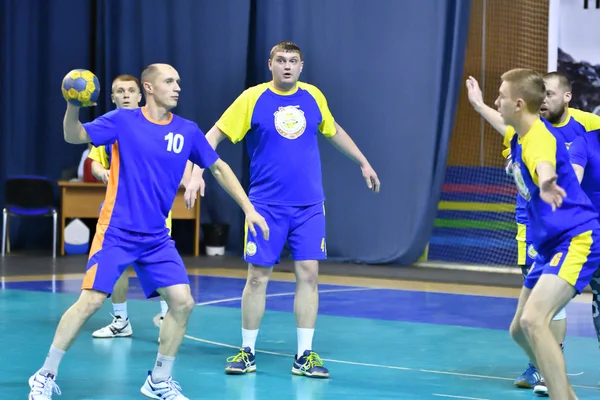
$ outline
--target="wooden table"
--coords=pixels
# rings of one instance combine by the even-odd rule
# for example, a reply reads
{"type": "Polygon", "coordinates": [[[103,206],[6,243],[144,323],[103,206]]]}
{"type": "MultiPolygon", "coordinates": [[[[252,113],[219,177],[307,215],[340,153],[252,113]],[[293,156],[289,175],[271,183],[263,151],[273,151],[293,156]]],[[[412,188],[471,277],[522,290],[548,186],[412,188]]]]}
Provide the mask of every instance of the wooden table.
{"type": "MultiPolygon", "coordinates": [[[[99,210],[101,203],[105,200],[106,186],[102,183],[91,183],[64,181],[59,181],[58,184],[61,189],[61,197],[62,201],[60,217],[61,221],[60,233],[61,243],[61,255],[65,255],[64,236],[64,232],[67,218],[98,218],[99,210]]],[[[195,220],[194,237],[194,255],[199,256],[200,214],[200,195],[196,201],[194,208],[190,210],[186,209],[184,201],[185,188],[180,188],[175,199],[172,210],[172,219],[195,220]]]]}

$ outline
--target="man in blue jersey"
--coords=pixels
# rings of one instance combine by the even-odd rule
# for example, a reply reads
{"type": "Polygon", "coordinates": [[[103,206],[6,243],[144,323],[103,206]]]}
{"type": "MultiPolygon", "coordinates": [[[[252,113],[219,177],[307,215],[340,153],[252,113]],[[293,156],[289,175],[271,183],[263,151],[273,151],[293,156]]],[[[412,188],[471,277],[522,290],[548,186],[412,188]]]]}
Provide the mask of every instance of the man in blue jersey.
{"type": "MultiPolygon", "coordinates": [[[[92,336],[96,338],[110,338],[129,337],[133,335],[132,325],[128,315],[127,298],[129,287],[129,277],[126,269],[116,283],[111,296],[111,301],[113,308],[113,318],[111,323],[93,332],[92,336]]],[[[138,108],[142,99],[141,86],[137,78],[130,75],[119,75],[113,81],[111,87],[111,99],[117,108],[127,108],[131,109],[138,108]]],[[[102,146],[98,147],[92,146],[88,157],[92,160],[91,171],[95,177],[107,185],[110,174],[111,146],[102,146]]],[[[167,302],[160,298],[160,312],[154,319],[159,328],[168,310],[167,302]]],[[[189,180],[193,164],[188,162],[182,183],[184,186],[189,180]]],[[[170,233],[172,226],[172,215],[170,211],[166,223],[170,233]]]]}
{"type": "Polygon", "coordinates": [[[503,74],[498,98],[495,103],[505,124],[514,127],[517,134],[511,139],[512,171],[519,193],[527,201],[526,208],[528,220],[532,228],[532,240],[538,255],[524,282],[516,312],[510,328],[511,336],[523,349],[545,378],[549,393],[556,399],[577,399],[567,377],[564,356],[549,327],[552,318],[589,284],[600,265],[600,225],[597,212],[581,188],[571,164],[563,135],[547,121],[539,118],[539,110],[546,95],[543,77],[534,71],[526,69],[514,69],[503,74]]]}
{"type": "MultiPolygon", "coordinates": [[[[263,241],[268,239],[269,229],[261,215],[257,213],[231,169],[215,153],[196,124],[171,113],[178,103],[180,89],[178,72],[167,64],[153,64],[144,70],[141,81],[146,95],[146,107],[134,109],[117,109],[83,125],[79,121],[79,108],[68,104],[63,123],[65,140],[69,143],[78,144],[91,142],[96,146],[111,146],[111,166],[105,201],[98,222],[79,299],[63,316],[57,328],[53,342],[43,367],[29,379],[30,389],[29,400],[50,400],[54,391],[60,393],[55,380],[61,360],[76,338],[82,326],[101,306],[113,289],[115,283],[126,267],[133,264],[142,287],[147,297],[161,296],[168,302],[169,310],[161,327],[159,349],[154,369],[150,371],[141,391],[145,396],[155,399],[186,400],[178,383],[170,377],[176,354],[184,336],[187,322],[195,303],[190,290],[187,272],[164,223],[173,203],[188,160],[204,168],[209,168],[217,180],[245,211],[247,224],[254,236],[257,226],[263,234],[263,241]]],[[[80,393],[76,398],[85,398],[90,393],[80,393]]]]}
{"type": "MultiPolygon", "coordinates": [[[[578,179],[582,188],[587,195],[598,212],[600,213],[600,128],[577,138],[576,138],[569,148],[570,159],[578,179]]],[[[592,291],[592,311],[597,337],[600,344],[600,273],[596,273],[590,284],[592,291]]],[[[597,117],[600,121],[600,116],[597,117]]]]}
{"type": "MultiPolygon", "coordinates": [[[[113,318],[111,323],[93,332],[92,336],[96,338],[110,338],[129,337],[133,335],[132,325],[128,316],[127,297],[129,286],[129,277],[126,269],[115,285],[111,297],[111,301],[113,308],[113,318]]],[[[124,74],[116,77],[113,81],[111,87],[111,99],[117,108],[127,108],[131,109],[138,108],[142,99],[141,86],[138,79],[131,75],[124,74]]],[[[110,147],[102,146],[98,147],[92,146],[88,157],[92,160],[91,169],[92,175],[107,185],[110,174],[110,147]]],[[[166,315],[168,308],[167,302],[160,298],[160,313],[157,320],[159,325],[166,315]]],[[[165,222],[170,231],[172,225],[171,212],[165,222]]],[[[188,162],[190,175],[192,164],[188,162]]]]}
{"type": "MultiPolygon", "coordinates": [[[[600,116],[568,107],[571,99],[571,85],[567,77],[559,72],[550,72],[543,77],[546,90],[546,96],[540,108],[540,115],[554,125],[565,139],[565,144],[568,149],[578,138],[588,132],[600,129],[600,116]]],[[[483,117],[503,136],[506,149],[503,153],[508,159],[508,165],[511,166],[510,155],[510,142],[515,133],[514,128],[506,125],[502,119],[498,111],[486,105],[483,101],[482,93],[477,81],[473,77],[469,77],[466,83],[469,100],[476,111],[483,117]]],[[[518,262],[525,278],[537,253],[531,241],[531,230],[525,210],[526,201],[518,193],[516,210],[518,253],[518,262]]],[[[534,388],[534,393],[543,395],[547,393],[547,389],[541,376],[534,365],[530,362],[528,368],[515,381],[515,386],[523,388],[534,388]]],[[[592,303],[594,324],[600,341],[600,327],[599,300],[600,282],[594,278],[590,285],[594,294],[592,303]]],[[[551,326],[554,335],[561,345],[564,341],[566,333],[566,312],[563,310],[555,316],[551,326]]]]}
{"type": "MultiPolygon", "coordinates": [[[[293,374],[319,378],[329,378],[329,372],[312,346],[318,306],[318,261],[326,259],[325,213],[320,160],[317,135],[321,133],[337,148],[358,164],[369,189],[379,192],[380,184],[377,175],[365,157],[343,129],[336,123],[320,90],[314,86],[298,81],[303,65],[302,52],[293,42],[280,42],[271,51],[268,66],[272,73],[272,81],[249,88],[239,96],[207,134],[207,139],[214,148],[226,137],[235,144],[245,138],[250,160],[250,176],[249,197],[254,205],[265,217],[271,228],[271,236],[269,244],[260,238],[254,240],[248,236],[245,242],[245,260],[249,263],[247,280],[242,297],[242,346],[238,354],[227,359],[225,370],[227,374],[242,374],[256,371],[255,345],[260,323],[265,311],[266,288],[274,265],[279,264],[281,252],[287,240],[294,260],[297,287],[294,308],[296,318],[298,346],[292,369],[293,374]]],[[[199,170],[194,167],[194,181],[199,170]]],[[[194,196],[195,190],[187,191],[194,196]]]]}

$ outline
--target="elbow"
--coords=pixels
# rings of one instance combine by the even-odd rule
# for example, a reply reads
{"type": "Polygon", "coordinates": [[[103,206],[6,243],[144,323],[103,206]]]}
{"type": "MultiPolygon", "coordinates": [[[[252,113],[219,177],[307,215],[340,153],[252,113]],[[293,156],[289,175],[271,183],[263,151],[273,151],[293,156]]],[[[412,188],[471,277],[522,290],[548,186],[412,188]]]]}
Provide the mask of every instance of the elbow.
{"type": "Polygon", "coordinates": [[[76,134],[72,134],[74,133],[69,131],[70,130],[65,129],[64,132],[64,139],[67,143],[72,144],[80,144],[85,142],[82,142],[80,137],[76,134]]]}
{"type": "Polygon", "coordinates": [[[64,123],[63,128],[64,138],[67,143],[74,144],[82,144],[89,143],[90,139],[85,129],[81,125],[75,126],[72,124],[64,123]]]}
{"type": "Polygon", "coordinates": [[[218,182],[221,182],[224,178],[225,174],[226,176],[228,166],[225,162],[220,159],[218,159],[214,164],[209,167],[210,170],[212,174],[218,182]]]}
{"type": "Polygon", "coordinates": [[[81,144],[84,143],[80,141],[66,135],[65,136],[65,141],[70,144],[81,144]]]}
{"type": "Polygon", "coordinates": [[[223,177],[223,170],[216,166],[210,168],[212,174],[215,178],[217,181],[221,181],[223,177]]]}

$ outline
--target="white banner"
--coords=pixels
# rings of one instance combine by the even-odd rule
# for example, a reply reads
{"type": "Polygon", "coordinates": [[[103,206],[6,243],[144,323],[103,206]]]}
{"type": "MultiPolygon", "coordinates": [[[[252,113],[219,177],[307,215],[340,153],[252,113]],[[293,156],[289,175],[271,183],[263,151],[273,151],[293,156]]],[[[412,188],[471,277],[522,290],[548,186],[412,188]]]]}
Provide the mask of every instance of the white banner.
{"type": "Polygon", "coordinates": [[[570,103],[571,107],[600,114],[600,0],[550,0],[549,30],[548,37],[549,71],[557,70],[567,75],[573,86],[573,99],[570,103]]]}

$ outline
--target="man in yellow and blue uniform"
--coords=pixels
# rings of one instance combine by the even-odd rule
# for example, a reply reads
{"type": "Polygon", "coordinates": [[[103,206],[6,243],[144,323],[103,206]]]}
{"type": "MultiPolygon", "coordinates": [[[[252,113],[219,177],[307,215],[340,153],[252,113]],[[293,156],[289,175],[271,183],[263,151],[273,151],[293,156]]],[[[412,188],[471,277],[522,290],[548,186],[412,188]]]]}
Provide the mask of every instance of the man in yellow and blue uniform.
{"type": "MultiPolygon", "coordinates": [[[[540,108],[540,115],[554,126],[565,140],[565,144],[570,153],[573,144],[578,143],[577,147],[581,148],[583,143],[579,141],[589,133],[600,129],[600,116],[592,113],[570,108],[569,103],[572,96],[571,92],[572,88],[568,78],[560,72],[550,72],[543,77],[546,89],[546,96],[540,108]]],[[[531,267],[537,253],[532,241],[532,231],[526,215],[525,208],[526,201],[519,194],[517,198],[516,215],[518,227],[517,239],[519,247],[519,263],[525,277],[531,267]],[[525,264],[520,263],[524,260],[525,264]]],[[[534,393],[544,395],[548,393],[542,376],[538,380],[535,366],[530,362],[526,371],[515,381],[515,385],[521,387],[530,387],[531,382],[535,380],[534,393]]],[[[593,293],[592,304],[592,316],[598,339],[600,342],[600,316],[597,311],[600,304],[600,281],[594,279],[589,283],[593,293]]],[[[555,321],[559,322],[565,319],[559,326],[561,341],[563,340],[566,332],[566,310],[561,310],[555,317],[555,321]]],[[[508,148],[504,151],[504,155],[510,157],[510,142],[515,133],[514,128],[509,126],[506,130],[504,145],[508,148]]],[[[585,184],[582,188],[589,198],[590,192],[586,185],[592,178],[588,177],[585,184]]]]}
{"type": "MultiPolygon", "coordinates": [[[[564,139],[567,148],[588,132],[600,129],[600,116],[568,107],[572,96],[570,82],[564,74],[557,72],[550,72],[544,76],[546,95],[538,113],[559,131],[564,139]]],[[[475,110],[487,120],[504,138],[505,149],[502,154],[508,161],[507,166],[512,167],[510,148],[511,140],[515,134],[515,128],[506,125],[497,110],[491,108],[484,103],[482,93],[475,78],[469,77],[467,85],[469,99],[475,110]]],[[[521,195],[517,194],[515,211],[517,227],[518,265],[521,269],[525,279],[535,259],[537,252],[533,244],[531,226],[528,221],[526,210],[526,202],[521,195]]],[[[535,365],[530,361],[528,367],[514,382],[515,386],[522,388],[533,388],[535,393],[541,395],[548,394],[543,378],[539,373],[535,365]]],[[[553,319],[551,326],[553,333],[562,346],[566,335],[566,312],[563,308],[553,319]]],[[[590,284],[593,290],[593,317],[600,342],[600,317],[596,311],[599,305],[599,298],[600,282],[594,280],[590,284]]]]}
{"type": "Polygon", "coordinates": [[[567,378],[564,357],[549,327],[550,320],[589,284],[600,265],[600,225],[597,212],[589,199],[580,186],[570,161],[565,137],[547,121],[539,118],[539,109],[544,101],[546,90],[542,76],[531,70],[517,69],[504,73],[496,104],[505,124],[515,127],[517,134],[511,138],[512,172],[520,194],[526,202],[525,210],[531,228],[533,244],[538,254],[525,280],[516,313],[510,328],[512,337],[523,349],[544,376],[549,392],[556,398],[576,398],[567,378]]]}
{"type": "Polygon", "coordinates": [[[322,92],[315,86],[298,81],[303,66],[302,53],[296,43],[282,42],[273,47],[268,63],[273,77],[272,81],[249,88],[238,97],[206,135],[213,148],[226,137],[235,144],[245,138],[250,161],[250,174],[249,197],[258,212],[263,215],[270,227],[269,241],[246,233],[244,258],[248,263],[248,277],[242,298],[242,345],[238,354],[228,359],[224,372],[230,374],[242,374],[256,370],[255,345],[260,323],[265,310],[266,288],[273,266],[279,263],[281,251],[287,241],[294,261],[296,280],[295,312],[297,328],[298,346],[292,369],[293,374],[317,378],[329,378],[329,372],[312,346],[318,306],[318,264],[327,257],[325,225],[325,212],[318,135],[323,135],[341,151],[358,164],[369,189],[378,192],[380,183],[375,172],[365,157],[343,129],[335,121],[322,92]]]}

